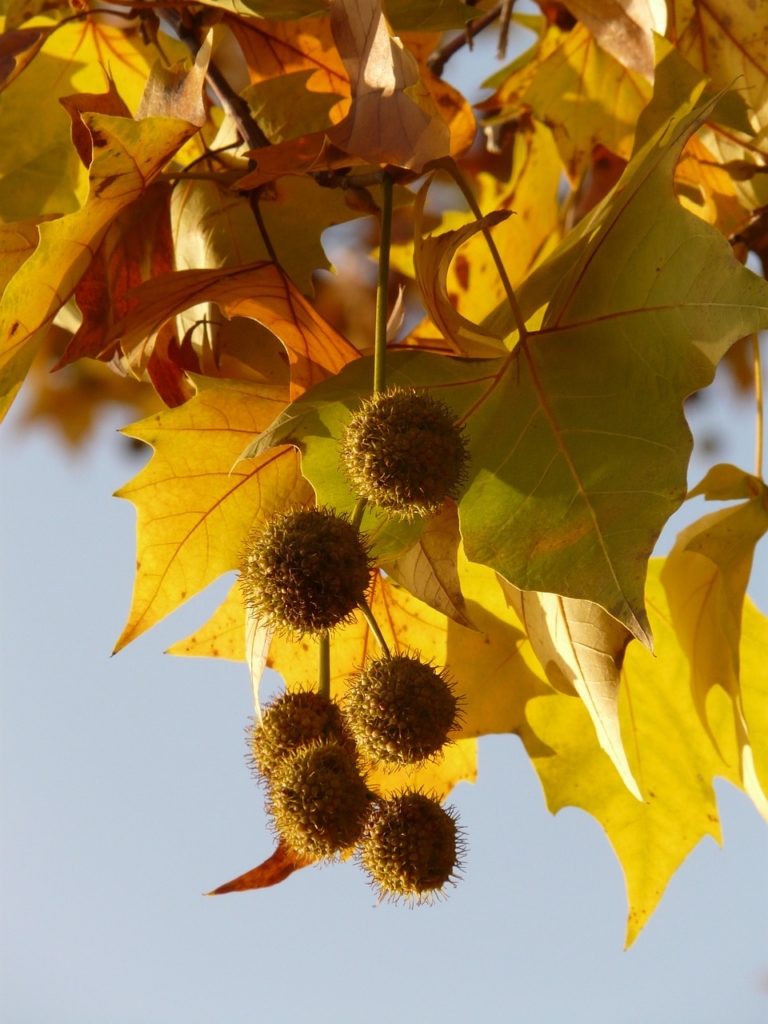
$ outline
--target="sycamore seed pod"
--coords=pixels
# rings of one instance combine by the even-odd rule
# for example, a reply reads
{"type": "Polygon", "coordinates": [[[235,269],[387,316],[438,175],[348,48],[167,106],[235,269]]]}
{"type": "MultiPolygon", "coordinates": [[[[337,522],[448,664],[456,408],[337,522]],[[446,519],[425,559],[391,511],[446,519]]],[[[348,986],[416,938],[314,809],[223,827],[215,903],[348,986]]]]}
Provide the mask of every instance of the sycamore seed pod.
{"type": "Polygon", "coordinates": [[[348,519],[326,508],[300,508],[272,515],[263,526],[249,537],[241,564],[239,580],[246,606],[263,624],[299,637],[305,634],[323,634],[349,619],[364,597],[370,584],[372,569],[365,541],[348,519]]]}
{"type": "Polygon", "coordinates": [[[464,476],[468,456],[466,439],[451,410],[428,392],[395,387],[370,397],[350,419],[341,438],[341,461],[354,492],[389,513],[408,519],[418,515],[428,516],[436,513],[448,497],[456,498],[464,476]]]}
{"type": "Polygon", "coordinates": [[[416,656],[402,654],[373,660],[349,683],[344,700],[344,711],[352,734],[363,756],[374,763],[380,761],[393,767],[417,764],[439,754],[458,724],[458,700],[451,685],[442,673],[416,656]]]}
{"type": "Polygon", "coordinates": [[[369,792],[352,749],[336,742],[314,743],[294,751],[281,761],[272,776],[268,799],[268,811],[273,816],[275,828],[284,843],[296,853],[311,860],[332,859],[340,853],[357,845],[361,837],[369,807],[369,792]]]}
{"type": "Polygon", "coordinates": [[[404,900],[411,904],[428,903],[445,896],[445,885],[455,885],[465,846],[462,831],[457,824],[454,808],[443,808],[439,801],[420,792],[407,791],[377,804],[366,826],[360,849],[360,861],[381,896],[393,902],[404,900]]]}
{"type": "Polygon", "coordinates": [[[248,733],[253,769],[259,778],[269,781],[280,763],[295,750],[317,742],[335,741],[354,749],[354,742],[351,738],[338,706],[328,698],[312,691],[298,692],[286,692],[271,700],[264,709],[260,720],[255,720],[248,733]]]}

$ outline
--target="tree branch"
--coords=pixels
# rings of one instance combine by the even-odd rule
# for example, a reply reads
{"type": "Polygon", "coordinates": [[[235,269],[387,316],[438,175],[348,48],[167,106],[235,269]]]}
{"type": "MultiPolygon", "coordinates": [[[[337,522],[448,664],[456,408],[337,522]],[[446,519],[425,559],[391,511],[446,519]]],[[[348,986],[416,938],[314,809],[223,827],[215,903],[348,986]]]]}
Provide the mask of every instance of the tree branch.
{"type": "Polygon", "coordinates": [[[427,66],[438,78],[442,75],[445,65],[451,57],[466,45],[472,46],[473,38],[499,18],[505,5],[503,1],[494,6],[491,10],[468,23],[466,30],[463,34],[457,36],[444,46],[436,51],[427,61],[427,66]]]}
{"type": "MultiPolygon", "coordinates": [[[[211,59],[206,74],[208,83],[215,94],[223,110],[233,118],[241,136],[250,149],[263,148],[271,144],[253,117],[246,101],[235,92],[218,66],[211,59]]],[[[184,24],[180,14],[171,8],[158,11],[158,16],[190,51],[194,58],[197,54],[201,44],[194,29],[184,24]]]]}

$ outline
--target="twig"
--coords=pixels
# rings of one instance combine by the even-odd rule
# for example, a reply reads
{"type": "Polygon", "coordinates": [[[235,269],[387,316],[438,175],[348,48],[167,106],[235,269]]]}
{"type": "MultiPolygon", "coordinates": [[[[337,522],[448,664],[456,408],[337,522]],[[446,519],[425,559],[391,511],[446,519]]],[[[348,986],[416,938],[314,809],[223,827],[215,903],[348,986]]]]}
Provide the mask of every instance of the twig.
{"type": "Polygon", "coordinates": [[[500,2],[489,11],[468,23],[466,32],[457,36],[437,51],[428,59],[427,64],[430,70],[438,77],[442,75],[445,65],[451,57],[466,45],[471,45],[474,38],[482,31],[500,17],[505,2],[500,2]]]}
{"type": "Polygon", "coordinates": [[[275,251],[265,225],[260,208],[260,202],[261,186],[251,191],[249,195],[249,203],[266,249],[271,260],[279,266],[279,262],[275,251]]]}
{"type": "Polygon", "coordinates": [[[756,332],[752,337],[755,385],[756,409],[756,442],[755,475],[762,480],[763,460],[764,428],[764,415],[763,388],[759,337],[756,332]]]}
{"type": "Polygon", "coordinates": [[[500,61],[506,59],[510,24],[515,0],[503,0],[502,9],[500,15],[500,32],[497,52],[497,56],[500,61]]]}
{"type": "Polygon", "coordinates": [[[382,203],[376,305],[374,370],[374,392],[384,391],[386,385],[386,353],[388,313],[388,292],[393,200],[393,178],[385,173],[382,180],[382,203]]]}
{"type": "Polygon", "coordinates": [[[318,694],[323,697],[330,698],[330,639],[328,634],[320,635],[319,646],[318,694]]]}
{"type": "Polygon", "coordinates": [[[359,606],[382,651],[387,658],[391,658],[391,653],[378,624],[367,602],[363,599],[359,606]]]}
{"type": "MultiPolygon", "coordinates": [[[[210,60],[206,74],[208,83],[215,94],[223,110],[233,118],[241,136],[250,149],[264,148],[270,143],[253,117],[246,101],[236,93],[214,61],[210,60]]],[[[176,10],[165,9],[158,11],[158,16],[190,51],[194,57],[198,54],[201,45],[194,30],[184,24],[180,14],[176,10]]]]}

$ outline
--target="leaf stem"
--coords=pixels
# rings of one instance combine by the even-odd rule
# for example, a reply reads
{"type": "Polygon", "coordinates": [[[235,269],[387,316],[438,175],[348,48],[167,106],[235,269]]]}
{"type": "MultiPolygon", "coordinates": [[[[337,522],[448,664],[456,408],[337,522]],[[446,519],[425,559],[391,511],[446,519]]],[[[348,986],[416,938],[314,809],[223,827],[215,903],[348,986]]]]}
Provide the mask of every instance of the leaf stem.
{"type": "Polygon", "coordinates": [[[473,40],[477,34],[494,22],[502,13],[504,2],[499,2],[491,10],[479,16],[468,23],[465,32],[457,36],[429,57],[427,64],[431,72],[438,77],[442,75],[445,65],[451,57],[466,45],[472,49],[473,40]]]}
{"type": "MultiPolygon", "coordinates": [[[[484,237],[500,278],[517,326],[521,343],[525,341],[529,333],[526,328],[524,318],[497,247],[488,228],[484,226],[480,229],[484,237]]],[[[478,221],[482,220],[483,215],[475,197],[464,176],[453,159],[449,157],[432,162],[431,167],[439,167],[447,171],[458,186],[467,202],[473,214],[478,221]]]]}
{"type": "Polygon", "coordinates": [[[319,646],[318,692],[320,696],[330,699],[330,638],[328,634],[320,635],[319,646]]]}
{"type": "Polygon", "coordinates": [[[382,651],[387,658],[391,658],[391,653],[384,637],[368,603],[364,599],[358,604],[382,651]]]}
{"type": "Polygon", "coordinates": [[[756,442],[755,475],[762,480],[764,433],[764,406],[762,372],[759,337],[756,332],[752,337],[755,385],[756,411],[756,442]]]}
{"type": "Polygon", "coordinates": [[[382,177],[382,199],[378,274],[376,304],[374,372],[374,392],[384,391],[386,384],[386,354],[388,311],[388,293],[392,219],[393,178],[385,171],[382,177]]]}
{"type": "Polygon", "coordinates": [[[367,503],[367,499],[364,497],[359,497],[353,511],[351,522],[354,527],[359,531],[362,522],[363,516],[367,503]]]}

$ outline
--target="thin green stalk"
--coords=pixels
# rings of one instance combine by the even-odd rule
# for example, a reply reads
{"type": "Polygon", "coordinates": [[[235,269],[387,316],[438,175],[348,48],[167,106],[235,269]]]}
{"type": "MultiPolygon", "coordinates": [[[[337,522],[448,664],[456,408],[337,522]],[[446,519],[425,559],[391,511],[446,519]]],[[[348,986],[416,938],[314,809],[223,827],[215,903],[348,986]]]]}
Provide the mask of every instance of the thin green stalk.
{"type": "Polygon", "coordinates": [[[382,651],[387,658],[391,658],[391,653],[378,624],[367,602],[363,599],[359,606],[382,651]]]}
{"type": "Polygon", "coordinates": [[[359,532],[362,522],[363,516],[367,503],[367,499],[364,497],[359,497],[354,508],[351,523],[359,532]]]}
{"type": "Polygon", "coordinates": [[[763,389],[759,336],[755,333],[752,338],[755,384],[756,408],[756,442],[755,475],[762,479],[764,434],[764,412],[763,389]]]}
{"type": "MultiPolygon", "coordinates": [[[[521,342],[525,341],[529,333],[526,328],[524,319],[499,252],[488,228],[483,226],[482,232],[499,275],[517,326],[521,342]]],[[[445,158],[434,162],[430,166],[441,167],[449,173],[460,189],[468,203],[473,214],[478,221],[482,219],[483,215],[472,191],[455,162],[452,158],[445,158]]]]}
{"type": "Polygon", "coordinates": [[[330,639],[328,633],[320,636],[319,645],[319,661],[318,684],[318,692],[320,696],[330,699],[330,639]]]}
{"type": "Polygon", "coordinates": [[[388,294],[392,215],[393,179],[385,171],[382,178],[382,198],[379,259],[376,306],[374,373],[374,392],[384,391],[386,384],[386,355],[388,312],[388,294]]]}

